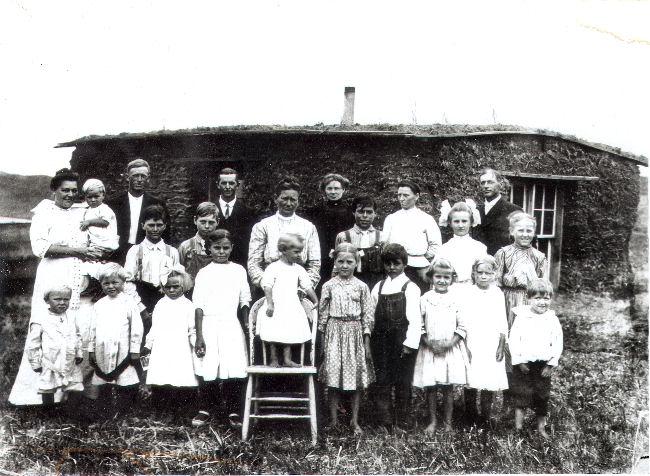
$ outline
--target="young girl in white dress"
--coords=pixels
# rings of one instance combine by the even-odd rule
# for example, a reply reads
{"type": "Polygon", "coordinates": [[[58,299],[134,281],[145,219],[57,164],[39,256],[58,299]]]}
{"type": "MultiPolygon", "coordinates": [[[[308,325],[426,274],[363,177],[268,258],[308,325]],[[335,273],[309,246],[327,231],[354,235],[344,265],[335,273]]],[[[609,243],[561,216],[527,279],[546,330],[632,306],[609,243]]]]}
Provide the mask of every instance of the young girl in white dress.
{"type": "Polygon", "coordinates": [[[94,369],[92,384],[101,386],[96,404],[101,413],[105,414],[110,410],[116,409],[118,413],[131,407],[135,401],[139,379],[138,373],[143,326],[139,311],[135,300],[123,291],[128,274],[122,267],[114,263],[110,263],[103,266],[99,274],[99,281],[106,296],[95,303],[93,307],[90,329],[89,360],[94,369]],[[113,390],[115,390],[116,406],[113,405],[113,390]]]}
{"type": "Polygon", "coordinates": [[[362,434],[358,421],[359,405],[362,391],[375,381],[374,369],[371,356],[370,337],[374,324],[374,304],[368,286],[353,275],[360,260],[357,249],[349,243],[341,243],[336,248],[333,255],[334,269],[337,275],[323,285],[320,302],[318,327],[324,358],[319,370],[319,380],[328,387],[331,427],[337,428],[338,410],[342,392],[351,394],[352,406],[351,425],[355,434],[362,434]]]}
{"type": "Polygon", "coordinates": [[[492,403],[495,392],[508,389],[508,383],[505,366],[504,351],[508,330],[504,294],[495,284],[496,262],[491,256],[477,259],[473,266],[473,277],[474,285],[465,289],[463,295],[465,323],[467,332],[466,340],[471,359],[468,387],[465,391],[465,408],[467,419],[471,422],[476,421],[478,416],[476,402],[479,390],[480,390],[481,423],[490,423],[492,403]]]}
{"type": "Polygon", "coordinates": [[[49,410],[54,404],[54,395],[57,390],[61,390],[68,395],[68,407],[77,411],[80,400],[78,397],[83,389],[81,368],[79,366],[83,359],[81,335],[75,321],[74,314],[67,314],[72,292],[68,286],[55,286],[45,292],[44,301],[49,305],[46,312],[34,315],[30,323],[26,346],[26,352],[32,368],[39,376],[37,383],[37,392],[41,394],[44,406],[49,410]]]}
{"type": "Polygon", "coordinates": [[[257,332],[259,333],[261,340],[270,344],[270,365],[276,367],[280,366],[277,346],[283,345],[283,362],[284,366],[299,367],[297,363],[293,362],[291,356],[291,344],[305,343],[311,339],[311,332],[307,313],[301,302],[297,291],[302,290],[315,306],[319,303],[312,286],[311,280],[305,269],[299,265],[304,244],[304,240],[299,234],[287,233],[279,237],[277,247],[280,254],[280,259],[270,264],[265,270],[260,284],[265,294],[265,301],[258,314],[257,332]]]}
{"type": "Polygon", "coordinates": [[[232,236],[227,230],[219,229],[206,236],[206,252],[210,255],[212,262],[198,271],[192,296],[195,309],[196,342],[195,349],[195,368],[199,383],[199,412],[192,422],[193,426],[198,427],[205,425],[210,417],[209,410],[216,405],[215,397],[220,394],[225,402],[231,425],[240,425],[239,416],[243,403],[243,384],[246,377],[247,357],[246,341],[243,329],[247,324],[251,297],[246,271],[242,266],[229,260],[232,250],[232,236]],[[222,385],[219,393],[219,381],[222,385]]]}
{"type": "Polygon", "coordinates": [[[192,287],[191,277],[186,273],[181,265],[176,265],[170,270],[166,270],[161,276],[161,284],[165,296],[156,304],[152,316],[152,327],[147,335],[143,353],[151,352],[147,374],[146,383],[151,386],[153,406],[159,410],[172,410],[176,413],[184,414],[195,403],[196,389],[198,384],[195,374],[193,358],[193,347],[196,339],[195,324],[195,308],[193,303],[183,295],[192,287]]]}
{"type": "Polygon", "coordinates": [[[454,268],[448,260],[436,258],[427,272],[427,276],[432,279],[433,289],[422,296],[420,301],[425,330],[419,349],[416,361],[413,382],[413,386],[426,389],[430,421],[424,432],[431,434],[435,432],[437,424],[437,390],[441,388],[443,395],[445,431],[450,431],[453,407],[453,385],[463,385],[467,383],[469,361],[464,340],[466,336],[466,331],[461,310],[462,295],[451,286],[455,276],[454,268]]]}
{"type": "MultiPolygon", "coordinates": [[[[454,236],[441,246],[436,254],[436,258],[443,258],[449,260],[455,270],[457,277],[456,283],[462,283],[471,284],[472,280],[472,266],[477,259],[487,256],[487,247],[482,243],[472,238],[469,233],[471,229],[475,224],[474,214],[472,209],[466,202],[458,202],[449,210],[446,222],[441,219],[441,224],[450,226],[454,234],[454,236]]],[[[442,212],[447,207],[443,207],[442,212]]]]}

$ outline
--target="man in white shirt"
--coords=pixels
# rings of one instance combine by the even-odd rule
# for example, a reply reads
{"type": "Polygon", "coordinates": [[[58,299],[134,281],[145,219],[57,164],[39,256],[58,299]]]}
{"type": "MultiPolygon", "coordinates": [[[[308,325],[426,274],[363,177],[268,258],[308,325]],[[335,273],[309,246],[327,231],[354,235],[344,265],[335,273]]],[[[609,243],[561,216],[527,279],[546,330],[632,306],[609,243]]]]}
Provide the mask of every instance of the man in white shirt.
{"type": "MultiPolygon", "coordinates": [[[[117,230],[119,237],[119,247],[114,257],[123,265],[128,249],[133,245],[142,241],[145,235],[141,223],[142,211],[150,205],[161,205],[165,211],[167,218],[169,215],[165,203],[162,199],[147,192],[150,176],[150,165],[144,160],[140,158],[130,161],[127,166],[128,184],[128,191],[118,193],[105,201],[115,213],[117,222],[117,230]]],[[[170,226],[167,227],[161,238],[168,242],[170,238],[170,226]]]]}
{"type": "Polygon", "coordinates": [[[430,286],[425,275],[426,271],[442,242],[441,234],[435,219],[430,215],[416,207],[420,194],[420,187],[412,181],[405,180],[398,183],[397,197],[402,209],[387,216],[385,220],[382,235],[382,241],[389,243],[397,243],[402,245],[408,253],[408,264],[404,273],[421,289],[422,293],[428,291],[430,286]]]}
{"type": "Polygon", "coordinates": [[[301,187],[298,183],[289,179],[285,179],[276,186],[275,202],[277,207],[277,213],[260,221],[254,225],[251,234],[248,259],[248,271],[250,279],[253,285],[259,287],[264,270],[270,263],[279,259],[280,254],[277,248],[277,243],[281,234],[288,233],[296,233],[302,236],[305,241],[302,253],[302,263],[310,277],[314,287],[318,284],[320,277],[320,247],[318,235],[315,226],[307,220],[295,214],[299,201],[301,187]]]}
{"type": "Polygon", "coordinates": [[[501,192],[503,179],[500,176],[494,169],[486,168],[481,173],[479,178],[484,197],[484,202],[479,204],[477,208],[480,214],[481,222],[476,228],[476,234],[475,238],[486,245],[488,254],[493,256],[501,247],[507,246],[512,243],[509,233],[509,225],[508,216],[515,211],[522,211],[521,207],[513,204],[502,198],[501,192]]]}

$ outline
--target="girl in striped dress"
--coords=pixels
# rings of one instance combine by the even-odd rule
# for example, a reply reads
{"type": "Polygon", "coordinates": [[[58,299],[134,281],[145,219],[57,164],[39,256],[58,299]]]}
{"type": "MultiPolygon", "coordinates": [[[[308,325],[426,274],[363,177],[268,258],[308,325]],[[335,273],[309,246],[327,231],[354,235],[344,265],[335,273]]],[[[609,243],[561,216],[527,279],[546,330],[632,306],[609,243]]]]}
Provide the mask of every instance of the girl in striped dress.
{"type": "Polygon", "coordinates": [[[324,354],[324,358],[319,370],[319,380],[328,386],[329,404],[332,428],[337,426],[337,409],[343,392],[352,392],[352,412],[351,425],[355,434],[363,433],[358,423],[358,415],[361,391],[369,386],[375,379],[370,350],[370,336],[374,323],[374,305],[367,285],[352,275],[359,262],[358,250],[349,243],[340,243],[334,253],[334,267],[337,275],[323,285],[321,297],[318,328],[324,354]]]}

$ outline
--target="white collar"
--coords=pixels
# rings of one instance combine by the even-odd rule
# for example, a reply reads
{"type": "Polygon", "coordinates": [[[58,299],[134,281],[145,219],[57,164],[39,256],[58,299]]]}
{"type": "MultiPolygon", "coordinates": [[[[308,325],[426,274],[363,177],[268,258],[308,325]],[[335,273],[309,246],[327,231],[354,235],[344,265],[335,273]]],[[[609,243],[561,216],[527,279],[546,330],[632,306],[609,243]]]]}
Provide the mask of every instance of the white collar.
{"type": "Polygon", "coordinates": [[[497,202],[501,197],[501,194],[497,194],[497,195],[498,196],[490,201],[489,202],[486,198],[485,203],[486,207],[489,206],[489,208],[492,208],[497,202]]]}
{"type": "Polygon", "coordinates": [[[134,196],[129,192],[127,192],[128,196],[130,201],[134,201],[138,202],[142,201],[144,194],[139,196],[139,197],[134,196]]]}
{"type": "Polygon", "coordinates": [[[142,245],[143,245],[148,249],[153,251],[154,250],[164,251],[165,249],[165,244],[163,239],[156,243],[153,243],[150,241],[145,237],[146,238],[142,241],[142,245]]]}
{"type": "Polygon", "coordinates": [[[234,197],[232,201],[228,202],[222,199],[220,195],[219,200],[219,202],[221,206],[222,210],[227,204],[229,206],[231,210],[234,208],[237,198],[236,196],[234,197]]]}
{"type": "Polygon", "coordinates": [[[276,212],[276,217],[281,221],[289,222],[293,221],[296,217],[296,215],[295,213],[290,216],[291,217],[286,217],[280,214],[279,212],[280,211],[276,212]]]}
{"type": "Polygon", "coordinates": [[[358,234],[367,234],[374,233],[375,229],[373,225],[370,225],[369,229],[364,230],[360,228],[357,224],[355,224],[352,229],[352,231],[358,234]]]}

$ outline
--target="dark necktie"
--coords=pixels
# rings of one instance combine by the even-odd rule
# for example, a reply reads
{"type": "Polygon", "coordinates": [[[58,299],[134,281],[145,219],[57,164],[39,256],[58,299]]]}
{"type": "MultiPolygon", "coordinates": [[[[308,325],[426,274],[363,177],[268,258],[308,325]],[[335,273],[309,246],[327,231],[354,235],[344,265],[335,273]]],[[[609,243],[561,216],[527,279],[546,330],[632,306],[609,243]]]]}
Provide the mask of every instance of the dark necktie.
{"type": "Polygon", "coordinates": [[[226,204],[226,210],[224,215],[226,219],[228,219],[230,215],[230,205],[228,204],[226,204]]]}

